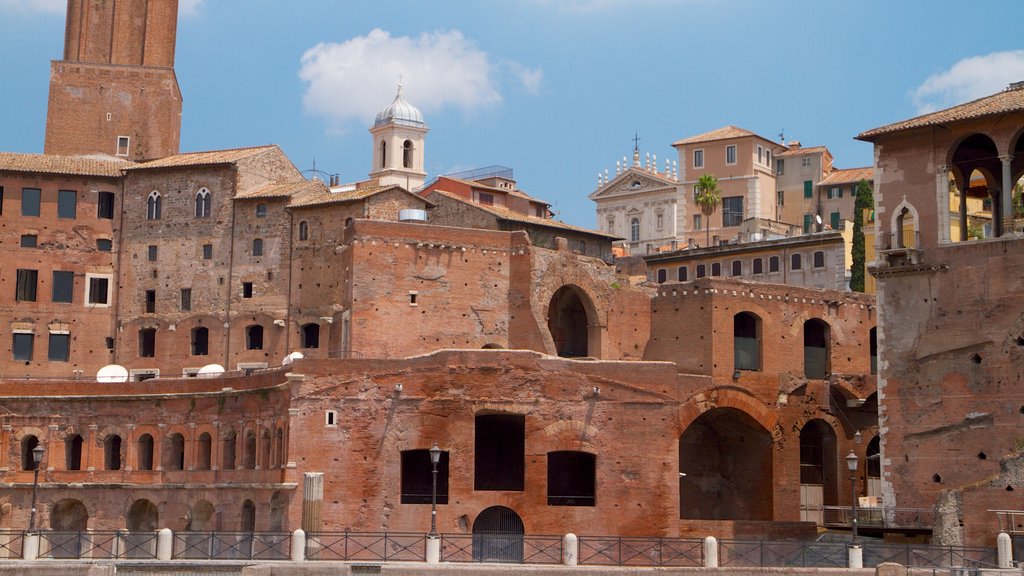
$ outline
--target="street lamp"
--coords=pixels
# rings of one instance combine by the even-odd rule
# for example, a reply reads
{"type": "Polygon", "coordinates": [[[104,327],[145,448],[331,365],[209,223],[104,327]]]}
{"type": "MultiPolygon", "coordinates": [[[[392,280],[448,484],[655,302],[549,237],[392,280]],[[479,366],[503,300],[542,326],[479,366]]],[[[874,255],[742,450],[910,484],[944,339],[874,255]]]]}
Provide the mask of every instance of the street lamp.
{"type": "Polygon", "coordinates": [[[32,493],[32,499],[30,515],[29,532],[33,532],[35,527],[37,491],[40,464],[44,456],[45,450],[39,443],[31,451],[34,464],[34,477],[32,493]]]}
{"type": "Polygon", "coordinates": [[[429,451],[432,467],[432,489],[431,528],[429,537],[437,539],[438,534],[436,528],[436,514],[437,492],[437,478],[438,472],[437,468],[442,451],[435,442],[429,451]]]}
{"type": "Polygon", "coordinates": [[[850,472],[851,492],[851,509],[852,545],[856,546],[858,534],[856,484],[856,474],[858,466],[858,456],[851,450],[846,457],[846,461],[850,472]]]}

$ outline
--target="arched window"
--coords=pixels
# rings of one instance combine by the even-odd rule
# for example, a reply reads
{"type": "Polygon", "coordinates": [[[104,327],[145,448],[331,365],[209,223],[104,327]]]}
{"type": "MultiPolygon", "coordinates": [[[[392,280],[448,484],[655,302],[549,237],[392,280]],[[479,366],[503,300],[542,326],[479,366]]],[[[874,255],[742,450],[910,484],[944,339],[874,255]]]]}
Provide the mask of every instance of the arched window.
{"type": "Polygon", "coordinates": [[[252,256],[263,256],[263,240],[259,238],[253,239],[252,252],[252,256]]]}
{"type": "Polygon", "coordinates": [[[153,470],[154,450],[154,442],[153,437],[149,434],[142,434],[137,441],[137,457],[139,470],[153,470]]]}
{"type": "Polygon", "coordinates": [[[804,373],[807,378],[822,379],[826,377],[829,371],[830,328],[827,323],[819,319],[814,318],[804,322],[804,373]]]}
{"type": "Polygon", "coordinates": [[[413,145],[412,140],[406,140],[403,145],[403,168],[412,168],[413,145]]]}
{"type": "Polygon", "coordinates": [[[206,218],[211,215],[212,201],[212,196],[207,188],[202,188],[197,193],[195,197],[195,218],[206,218]]]}
{"type": "Polygon", "coordinates": [[[120,436],[115,434],[110,434],[104,440],[104,470],[121,470],[121,456],[122,440],[120,436]]]}
{"type": "Polygon", "coordinates": [[[301,347],[314,349],[319,347],[319,342],[320,328],[318,324],[314,323],[310,323],[302,326],[301,331],[301,347]]]}
{"type": "Polygon", "coordinates": [[[749,370],[756,371],[761,369],[760,361],[761,353],[761,322],[758,316],[749,312],[740,312],[734,316],[734,369],[739,370],[749,370]]]}
{"type": "Polygon", "coordinates": [[[83,441],[82,436],[75,434],[66,438],[65,442],[66,470],[81,470],[81,465],[83,441]]]}
{"type": "Polygon", "coordinates": [[[146,220],[158,220],[161,218],[162,198],[159,192],[153,190],[148,197],[147,202],[147,213],[146,220]]]}
{"type": "Polygon", "coordinates": [[[387,165],[387,144],[385,141],[381,141],[380,146],[380,154],[381,162],[380,167],[384,169],[387,165]]]}
{"type": "Polygon", "coordinates": [[[167,439],[165,444],[164,469],[177,471],[184,470],[185,450],[184,436],[179,433],[173,433],[167,439]]]}
{"type": "Polygon", "coordinates": [[[245,500],[242,507],[241,524],[241,532],[255,532],[256,512],[255,504],[250,500],[245,500]]]}
{"type": "Polygon", "coordinates": [[[262,325],[251,325],[246,328],[246,346],[248,350],[263,350],[263,339],[264,331],[262,325]]]}
{"type": "Polygon", "coordinates": [[[211,469],[212,446],[212,439],[209,433],[204,432],[200,436],[198,442],[196,458],[196,468],[200,470],[207,470],[211,469]]]}
{"type": "Polygon", "coordinates": [[[209,330],[205,327],[198,327],[191,330],[191,353],[193,356],[208,355],[209,330]]]}
{"type": "Polygon", "coordinates": [[[260,464],[262,469],[268,469],[272,467],[271,455],[272,451],[271,435],[268,429],[263,429],[261,436],[260,457],[260,464]]]}
{"type": "Polygon", "coordinates": [[[274,459],[272,462],[272,466],[282,466],[286,462],[284,452],[284,434],[283,429],[279,427],[276,431],[274,459]]]}
{"type": "Polygon", "coordinates": [[[636,242],[640,240],[640,222],[638,218],[633,218],[630,223],[631,237],[631,241],[636,242]]]}
{"type": "Polygon", "coordinates": [[[21,440],[21,453],[22,469],[28,471],[36,469],[36,464],[33,457],[33,451],[39,444],[38,438],[33,435],[28,435],[21,440]]]}
{"type": "Polygon", "coordinates": [[[243,463],[243,467],[246,469],[256,469],[256,434],[251,430],[246,433],[244,446],[243,463]]]}
{"type": "Polygon", "coordinates": [[[299,224],[298,238],[300,241],[304,241],[308,240],[308,223],[305,221],[301,221],[299,224]]]}
{"type": "Polygon", "coordinates": [[[236,466],[236,447],[237,435],[233,430],[229,430],[223,440],[222,468],[225,470],[233,470],[236,466]]]}
{"type": "Polygon", "coordinates": [[[657,282],[662,283],[666,282],[667,278],[667,270],[663,268],[657,270],[657,282]]]}

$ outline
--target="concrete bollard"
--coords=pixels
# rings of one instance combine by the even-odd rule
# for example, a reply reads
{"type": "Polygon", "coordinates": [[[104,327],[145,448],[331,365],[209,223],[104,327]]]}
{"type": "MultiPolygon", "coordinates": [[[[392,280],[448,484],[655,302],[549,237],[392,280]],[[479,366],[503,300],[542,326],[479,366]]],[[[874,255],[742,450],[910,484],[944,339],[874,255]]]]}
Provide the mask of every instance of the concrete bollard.
{"type": "Polygon", "coordinates": [[[305,560],[305,556],[306,540],[305,531],[300,528],[295,530],[292,535],[290,556],[292,561],[300,562],[305,560]]]}
{"type": "Polygon", "coordinates": [[[169,528],[165,528],[158,531],[157,544],[157,560],[167,561],[171,560],[173,553],[173,533],[169,528]]]}
{"type": "Polygon", "coordinates": [[[1013,558],[1011,537],[1006,532],[1000,532],[997,537],[997,548],[998,568],[1013,568],[1013,558]]]}
{"type": "Polygon", "coordinates": [[[854,569],[855,568],[863,568],[863,550],[861,546],[857,545],[851,545],[848,549],[848,568],[854,569]]]}
{"type": "Polygon", "coordinates": [[[24,537],[23,548],[23,560],[35,560],[38,558],[40,541],[39,540],[39,533],[32,532],[34,533],[26,533],[24,537]]]}
{"type": "Polygon", "coordinates": [[[440,538],[428,536],[426,539],[426,562],[432,564],[436,564],[440,562],[440,538]]]}
{"type": "Polygon", "coordinates": [[[703,566],[707,568],[719,568],[719,551],[717,539],[713,536],[709,536],[704,539],[703,546],[703,566]]]}
{"type": "Polygon", "coordinates": [[[570,566],[577,566],[579,558],[578,541],[578,537],[572,533],[568,533],[563,536],[563,565],[570,566]]]}
{"type": "Polygon", "coordinates": [[[875,573],[876,576],[906,576],[908,573],[908,569],[901,564],[890,562],[884,562],[877,565],[875,573]]]}

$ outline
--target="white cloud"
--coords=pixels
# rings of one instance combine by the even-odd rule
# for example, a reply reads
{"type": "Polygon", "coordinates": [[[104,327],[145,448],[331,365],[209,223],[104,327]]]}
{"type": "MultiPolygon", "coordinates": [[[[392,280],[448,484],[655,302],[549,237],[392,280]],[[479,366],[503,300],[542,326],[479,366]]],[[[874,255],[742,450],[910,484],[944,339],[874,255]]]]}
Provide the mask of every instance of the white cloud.
{"type": "Polygon", "coordinates": [[[63,14],[66,12],[67,4],[66,0],[0,0],[0,12],[40,12],[52,14],[63,14]]]}
{"type": "MultiPolygon", "coordinates": [[[[459,31],[424,33],[416,37],[393,37],[386,31],[375,29],[368,34],[339,43],[321,43],[307,50],[301,59],[300,78],[308,84],[303,100],[306,111],[326,118],[333,129],[342,129],[350,122],[368,123],[377,112],[389,104],[401,77],[407,100],[427,114],[451,105],[469,114],[502,103],[499,77],[502,71],[492,62],[487,53],[479,49],[459,31]]],[[[523,84],[527,92],[536,93],[542,73],[513,63],[510,68],[523,84]]]]}
{"type": "Polygon", "coordinates": [[[922,114],[965,102],[1001,91],[1013,82],[1024,80],[1024,50],[996,52],[983,56],[970,57],[960,60],[947,70],[930,76],[913,92],[913,100],[918,112],[922,114]]]}
{"type": "Polygon", "coordinates": [[[507,61],[505,64],[512,74],[518,79],[526,93],[533,96],[539,95],[541,82],[543,78],[543,70],[539,68],[529,68],[517,62],[511,61],[507,61]]]}
{"type": "Polygon", "coordinates": [[[203,8],[205,0],[181,0],[179,6],[179,14],[183,16],[195,16],[203,8]]]}

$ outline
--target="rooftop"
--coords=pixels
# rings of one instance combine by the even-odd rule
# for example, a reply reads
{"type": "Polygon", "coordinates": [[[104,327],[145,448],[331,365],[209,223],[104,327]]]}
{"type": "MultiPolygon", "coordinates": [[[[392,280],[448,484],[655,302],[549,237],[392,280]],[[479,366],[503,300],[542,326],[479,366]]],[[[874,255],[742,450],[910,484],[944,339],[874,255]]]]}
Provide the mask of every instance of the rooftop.
{"type": "Polygon", "coordinates": [[[120,177],[123,170],[134,164],[126,159],[103,155],[66,156],[47,154],[0,153],[0,171],[30,172],[66,175],[110,177],[120,177]]]}
{"type": "Polygon", "coordinates": [[[473,202],[452,193],[436,189],[432,192],[479,209],[489,213],[503,220],[576,232],[599,236],[615,240],[621,239],[620,237],[589,229],[575,226],[549,218],[537,217],[524,214],[499,206],[485,205],[473,202]]]}
{"type": "Polygon", "coordinates": [[[196,166],[226,164],[231,164],[243,159],[265,152],[272,149],[277,149],[277,145],[266,145],[262,146],[195,152],[182,153],[147,162],[134,164],[126,169],[137,170],[159,168],[196,166]]]}
{"type": "Polygon", "coordinates": [[[676,146],[700,143],[723,140],[751,136],[762,138],[755,133],[748,130],[731,125],[676,141],[671,145],[676,146]]]}
{"type": "Polygon", "coordinates": [[[819,182],[820,186],[857,183],[862,180],[873,181],[874,171],[873,167],[859,167],[861,168],[836,169],[819,182]]]}
{"type": "Polygon", "coordinates": [[[907,130],[1011,112],[1024,111],[1024,83],[1016,83],[1001,92],[949,108],[865,131],[858,135],[856,139],[867,141],[872,141],[879,136],[907,130]]]}

